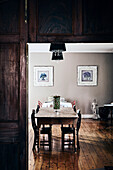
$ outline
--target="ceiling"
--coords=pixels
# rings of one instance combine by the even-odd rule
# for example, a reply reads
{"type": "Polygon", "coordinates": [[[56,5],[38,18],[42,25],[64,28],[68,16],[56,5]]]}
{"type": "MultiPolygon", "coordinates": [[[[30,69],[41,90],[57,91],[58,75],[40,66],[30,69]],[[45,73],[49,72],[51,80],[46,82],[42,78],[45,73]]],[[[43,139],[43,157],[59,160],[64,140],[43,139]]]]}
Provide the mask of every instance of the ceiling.
{"type": "MultiPolygon", "coordinates": [[[[72,53],[70,52],[75,53],[113,53],[113,43],[65,43],[66,47],[66,52],[64,53],[72,53]]],[[[49,51],[50,47],[50,43],[28,43],[28,49],[30,53],[33,52],[37,52],[41,53],[39,52],[46,53],[51,51],[49,51]]]]}

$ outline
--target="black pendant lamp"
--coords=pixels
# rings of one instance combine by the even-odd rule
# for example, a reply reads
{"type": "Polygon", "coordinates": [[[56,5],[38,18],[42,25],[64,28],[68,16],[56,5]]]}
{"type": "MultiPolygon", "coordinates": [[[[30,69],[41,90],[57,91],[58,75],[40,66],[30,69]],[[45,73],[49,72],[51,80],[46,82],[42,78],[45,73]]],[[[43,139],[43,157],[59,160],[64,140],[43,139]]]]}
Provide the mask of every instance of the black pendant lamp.
{"type": "Polygon", "coordinates": [[[66,49],[66,48],[64,43],[51,43],[50,47],[50,51],[54,52],[53,53],[52,56],[52,60],[63,60],[63,56],[62,52],[67,50],[66,49]]]}

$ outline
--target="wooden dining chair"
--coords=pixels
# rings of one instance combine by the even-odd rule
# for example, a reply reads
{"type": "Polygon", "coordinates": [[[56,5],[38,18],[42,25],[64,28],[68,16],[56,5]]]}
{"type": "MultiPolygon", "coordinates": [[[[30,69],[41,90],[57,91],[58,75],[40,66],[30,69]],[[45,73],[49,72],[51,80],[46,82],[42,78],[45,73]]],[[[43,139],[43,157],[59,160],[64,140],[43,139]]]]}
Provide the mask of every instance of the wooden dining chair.
{"type": "MultiPolygon", "coordinates": [[[[72,125],[67,126],[69,127],[64,127],[63,124],[61,128],[62,134],[62,150],[64,150],[64,146],[67,145],[69,146],[72,145],[74,149],[74,151],[76,151],[75,144],[75,127],[72,125]],[[72,139],[68,138],[70,139],[65,139],[65,135],[68,134],[72,134],[73,139],[72,137],[72,139]]],[[[79,141],[79,135],[78,135],[81,123],[81,114],[79,109],[78,114],[77,125],[76,129],[77,141],[77,148],[79,149],[80,148],[79,141]]]]}
{"type": "MultiPolygon", "coordinates": [[[[35,119],[35,110],[33,110],[32,113],[31,117],[33,130],[34,130],[34,140],[33,149],[32,149],[34,152],[35,148],[36,145],[39,153],[39,143],[40,141],[40,147],[41,145],[44,146],[49,146],[49,150],[51,151],[51,124],[49,127],[45,127],[43,124],[41,128],[40,127],[40,131],[39,133],[39,129],[36,124],[35,119]],[[39,135],[41,134],[45,135],[46,133],[48,136],[48,140],[41,140],[39,141],[39,137],[40,139],[39,135]]],[[[38,113],[40,107],[38,105],[36,111],[38,113]]]]}
{"type": "Polygon", "coordinates": [[[34,141],[32,150],[33,150],[34,152],[35,148],[36,145],[39,150],[39,130],[36,125],[35,120],[35,110],[32,110],[32,111],[31,117],[32,127],[34,131],[34,141]]]}
{"type": "Polygon", "coordinates": [[[78,116],[77,123],[76,131],[77,139],[77,148],[80,149],[79,140],[79,131],[81,124],[81,114],[79,109],[77,112],[78,116]]]}

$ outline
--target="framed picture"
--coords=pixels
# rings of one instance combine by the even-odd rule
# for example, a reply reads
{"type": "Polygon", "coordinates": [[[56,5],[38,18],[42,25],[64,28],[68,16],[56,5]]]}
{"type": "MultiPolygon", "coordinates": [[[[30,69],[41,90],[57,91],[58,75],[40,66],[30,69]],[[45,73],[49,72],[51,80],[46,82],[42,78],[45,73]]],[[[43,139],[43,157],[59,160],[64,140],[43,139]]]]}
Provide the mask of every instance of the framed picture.
{"type": "Polygon", "coordinates": [[[53,86],[53,66],[35,66],[34,69],[34,86],[53,86]]]}
{"type": "Polygon", "coordinates": [[[81,86],[96,86],[97,84],[97,66],[78,66],[78,85],[81,86]]]}

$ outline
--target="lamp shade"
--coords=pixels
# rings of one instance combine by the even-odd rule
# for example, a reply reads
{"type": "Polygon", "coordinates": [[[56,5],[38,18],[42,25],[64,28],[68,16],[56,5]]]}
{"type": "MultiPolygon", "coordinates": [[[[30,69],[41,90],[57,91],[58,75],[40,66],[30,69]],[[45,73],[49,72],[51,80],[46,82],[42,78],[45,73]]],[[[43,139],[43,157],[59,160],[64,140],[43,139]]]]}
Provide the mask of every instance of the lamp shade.
{"type": "Polygon", "coordinates": [[[66,48],[64,43],[60,44],[61,43],[57,44],[59,43],[51,43],[50,47],[50,51],[54,51],[53,52],[58,50],[61,51],[66,51],[66,48]]]}

